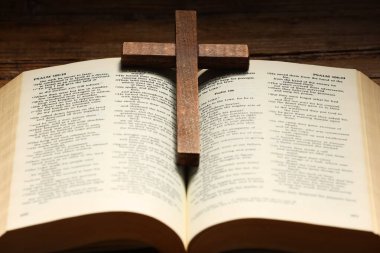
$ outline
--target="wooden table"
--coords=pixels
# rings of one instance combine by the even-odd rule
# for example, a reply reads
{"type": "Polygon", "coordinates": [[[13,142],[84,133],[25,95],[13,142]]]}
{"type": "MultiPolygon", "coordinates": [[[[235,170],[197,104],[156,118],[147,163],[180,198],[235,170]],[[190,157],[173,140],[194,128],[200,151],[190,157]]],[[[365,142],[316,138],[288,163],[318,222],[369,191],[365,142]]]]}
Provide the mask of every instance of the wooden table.
{"type": "Polygon", "coordinates": [[[198,43],[249,43],[251,57],[255,59],[267,59],[324,65],[359,69],[380,84],[380,1],[362,0],[320,0],[314,1],[294,0],[280,1],[276,0],[256,1],[252,0],[240,1],[205,0],[201,1],[151,0],[94,0],[90,1],[60,0],[56,1],[42,0],[0,1],[0,87],[6,83],[22,71],[90,59],[120,56],[122,41],[143,41],[174,42],[174,9],[195,8],[198,12],[198,43]]]}
{"type": "Polygon", "coordinates": [[[250,50],[250,56],[254,59],[277,60],[340,67],[355,68],[362,71],[380,85],[380,1],[362,0],[318,0],[314,1],[296,0],[279,1],[275,0],[256,1],[252,0],[207,0],[197,1],[187,0],[180,2],[176,0],[88,0],[79,2],[75,0],[16,0],[0,2],[0,87],[20,73],[27,70],[91,59],[120,56],[122,41],[174,42],[174,9],[196,9],[198,13],[198,43],[248,43],[250,50]]]}

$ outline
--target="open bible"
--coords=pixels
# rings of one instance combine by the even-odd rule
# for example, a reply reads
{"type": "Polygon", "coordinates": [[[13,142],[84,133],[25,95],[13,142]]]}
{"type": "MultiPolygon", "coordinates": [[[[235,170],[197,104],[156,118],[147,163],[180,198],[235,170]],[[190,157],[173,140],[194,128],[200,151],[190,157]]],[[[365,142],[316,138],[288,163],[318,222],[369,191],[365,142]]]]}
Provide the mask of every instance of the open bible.
{"type": "Polygon", "coordinates": [[[201,155],[199,167],[191,170],[186,184],[182,169],[175,166],[176,136],[175,89],[174,72],[136,69],[121,70],[119,57],[76,63],[24,72],[0,89],[0,252],[100,251],[152,247],[161,252],[223,252],[242,249],[269,249],[298,252],[379,252],[380,248],[380,107],[380,87],[357,70],[268,61],[252,60],[250,70],[244,73],[205,71],[199,75],[200,88],[201,155]]]}

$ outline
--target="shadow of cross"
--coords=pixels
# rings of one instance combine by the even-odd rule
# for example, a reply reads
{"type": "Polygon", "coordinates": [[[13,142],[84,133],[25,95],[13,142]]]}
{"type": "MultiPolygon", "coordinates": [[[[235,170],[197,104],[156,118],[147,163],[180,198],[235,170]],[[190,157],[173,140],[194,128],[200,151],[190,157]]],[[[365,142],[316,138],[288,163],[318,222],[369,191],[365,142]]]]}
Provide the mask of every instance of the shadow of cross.
{"type": "Polygon", "coordinates": [[[175,12],[176,20],[176,43],[161,43],[127,42],[123,42],[122,63],[123,66],[138,66],[166,68],[176,68],[177,110],[177,164],[183,166],[189,167],[198,166],[200,154],[200,139],[198,89],[198,68],[236,69],[247,70],[249,66],[249,53],[247,45],[239,44],[198,44],[197,40],[196,11],[189,11],[179,10],[175,12]]]}

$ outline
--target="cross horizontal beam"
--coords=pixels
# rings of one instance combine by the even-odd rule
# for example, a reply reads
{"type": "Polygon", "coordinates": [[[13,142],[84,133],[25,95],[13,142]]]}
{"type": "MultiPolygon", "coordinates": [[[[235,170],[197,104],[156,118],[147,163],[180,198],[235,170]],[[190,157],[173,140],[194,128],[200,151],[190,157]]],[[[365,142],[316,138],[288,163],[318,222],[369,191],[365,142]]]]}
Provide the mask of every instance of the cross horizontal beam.
{"type": "MultiPolygon", "coordinates": [[[[147,66],[163,68],[172,68],[176,67],[176,45],[172,43],[134,42],[123,42],[122,63],[123,65],[139,67],[143,66],[147,66]]],[[[222,69],[234,69],[247,70],[249,65],[249,51],[247,45],[239,44],[198,44],[198,68],[205,69],[213,68],[222,69]]]]}

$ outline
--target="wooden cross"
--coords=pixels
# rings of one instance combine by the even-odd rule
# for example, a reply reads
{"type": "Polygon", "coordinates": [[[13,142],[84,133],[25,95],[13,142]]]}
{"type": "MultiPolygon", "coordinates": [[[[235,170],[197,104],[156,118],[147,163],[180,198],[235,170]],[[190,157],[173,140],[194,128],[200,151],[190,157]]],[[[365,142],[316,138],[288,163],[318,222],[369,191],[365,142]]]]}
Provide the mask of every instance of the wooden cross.
{"type": "Polygon", "coordinates": [[[184,166],[198,166],[200,153],[199,119],[198,86],[198,68],[209,68],[238,69],[247,70],[249,66],[249,53],[247,45],[237,44],[197,44],[196,11],[176,11],[176,43],[161,43],[127,42],[123,42],[122,62],[123,66],[134,66],[167,67],[171,68],[176,67],[177,111],[177,164],[184,166]]]}

